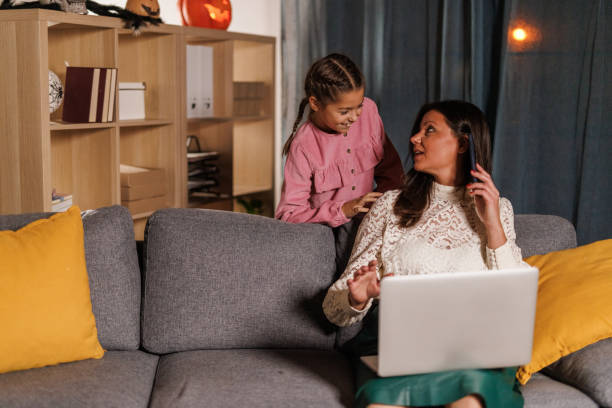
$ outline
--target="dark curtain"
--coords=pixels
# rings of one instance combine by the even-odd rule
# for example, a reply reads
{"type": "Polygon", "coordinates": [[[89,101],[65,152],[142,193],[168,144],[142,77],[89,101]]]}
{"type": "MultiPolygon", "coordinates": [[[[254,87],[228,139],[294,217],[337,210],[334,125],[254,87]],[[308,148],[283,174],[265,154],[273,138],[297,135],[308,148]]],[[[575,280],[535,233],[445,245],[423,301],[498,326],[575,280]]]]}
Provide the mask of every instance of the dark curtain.
{"type": "MultiPolygon", "coordinates": [[[[612,122],[610,58],[612,43],[611,22],[612,0],[403,0],[330,0],[318,3],[319,20],[309,22],[309,39],[315,32],[324,33],[317,45],[303,37],[287,38],[287,26],[296,24],[290,11],[308,4],[310,0],[289,0],[283,3],[283,54],[292,47],[316,59],[330,52],[342,52],[354,59],[363,70],[367,83],[366,95],[377,101],[386,130],[408,168],[412,165],[407,154],[411,127],[418,108],[425,102],[444,99],[465,99],[479,106],[487,115],[493,134],[493,175],[500,192],[512,201],[516,213],[538,213],[559,215],[575,223],[581,244],[612,237],[612,122]],[[511,30],[521,27],[528,36],[522,43],[512,39],[511,30]]],[[[284,72],[293,64],[284,57],[284,72]]],[[[303,95],[301,74],[297,95],[303,95]]],[[[289,121],[293,124],[294,113],[288,112],[289,121]]]]}

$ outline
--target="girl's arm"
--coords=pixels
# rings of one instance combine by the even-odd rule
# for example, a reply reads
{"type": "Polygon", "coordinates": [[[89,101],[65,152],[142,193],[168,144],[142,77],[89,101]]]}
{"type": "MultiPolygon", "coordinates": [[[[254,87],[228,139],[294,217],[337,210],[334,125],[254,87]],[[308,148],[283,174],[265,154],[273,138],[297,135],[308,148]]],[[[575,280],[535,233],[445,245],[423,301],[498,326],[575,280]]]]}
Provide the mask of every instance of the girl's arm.
{"type": "Polygon", "coordinates": [[[303,151],[298,148],[292,148],[286,160],[284,171],[284,181],[280,201],[275,213],[275,218],[292,223],[317,223],[326,224],[332,227],[344,224],[349,221],[342,210],[342,202],[334,202],[330,201],[326,202],[319,208],[312,208],[310,202],[312,187],[312,172],[311,167],[303,151]]]}
{"type": "Polygon", "coordinates": [[[375,260],[376,273],[379,279],[383,275],[384,267],[381,257],[383,234],[386,227],[396,194],[388,193],[377,200],[364,218],[359,228],[351,256],[343,275],[329,288],[323,303],[323,310],[329,321],[339,326],[347,326],[362,320],[370,307],[373,299],[370,299],[362,310],[358,310],[350,306],[349,299],[348,280],[353,277],[355,272],[375,260]]]}

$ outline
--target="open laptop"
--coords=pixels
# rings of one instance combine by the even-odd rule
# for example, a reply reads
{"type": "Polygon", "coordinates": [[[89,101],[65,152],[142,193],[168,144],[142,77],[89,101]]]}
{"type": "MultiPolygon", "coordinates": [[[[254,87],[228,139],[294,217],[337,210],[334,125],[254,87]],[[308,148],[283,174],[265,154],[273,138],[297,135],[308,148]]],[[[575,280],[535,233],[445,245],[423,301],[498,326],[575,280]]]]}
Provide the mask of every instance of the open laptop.
{"type": "Polygon", "coordinates": [[[378,356],[361,357],[365,364],[382,376],[405,375],[459,369],[509,367],[528,363],[531,359],[538,280],[538,268],[528,267],[521,269],[490,270],[486,271],[386,277],[382,280],[379,308],[378,356]]]}

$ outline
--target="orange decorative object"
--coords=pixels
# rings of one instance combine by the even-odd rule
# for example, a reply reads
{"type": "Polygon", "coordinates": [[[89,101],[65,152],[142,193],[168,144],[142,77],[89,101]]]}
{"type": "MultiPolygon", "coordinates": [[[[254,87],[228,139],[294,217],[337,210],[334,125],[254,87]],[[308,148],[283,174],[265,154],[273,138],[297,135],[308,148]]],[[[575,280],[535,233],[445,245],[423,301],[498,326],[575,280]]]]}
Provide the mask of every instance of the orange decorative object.
{"type": "Polygon", "coordinates": [[[220,29],[227,29],[231,21],[232,11],[230,0],[178,0],[177,6],[180,12],[183,25],[220,29]]]}

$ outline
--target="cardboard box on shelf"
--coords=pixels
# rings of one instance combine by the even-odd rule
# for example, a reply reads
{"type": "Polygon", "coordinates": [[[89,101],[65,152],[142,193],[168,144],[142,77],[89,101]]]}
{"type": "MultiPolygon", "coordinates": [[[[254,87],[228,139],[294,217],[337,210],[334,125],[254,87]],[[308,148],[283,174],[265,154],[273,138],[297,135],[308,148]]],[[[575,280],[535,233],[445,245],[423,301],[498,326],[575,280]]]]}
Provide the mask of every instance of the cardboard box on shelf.
{"type": "Polygon", "coordinates": [[[166,184],[165,173],[164,169],[156,168],[148,168],[138,167],[124,164],[120,164],[120,181],[121,187],[130,187],[134,186],[166,184]]]}
{"type": "Polygon", "coordinates": [[[145,100],[144,95],[146,88],[145,82],[119,82],[119,120],[140,120],[145,119],[145,100]]]}
{"type": "Polygon", "coordinates": [[[146,199],[134,200],[122,201],[122,205],[128,208],[133,215],[145,213],[150,212],[166,207],[165,196],[159,196],[161,197],[144,198],[146,199]]]}
{"type": "Polygon", "coordinates": [[[154,197],[161,196],[165,195],[167,191],[167,186],[165,182],[163,183],[159,183],[147,184],[128,186],[121,186],[121,200],[137,200],[141,199],[154,197]]]}

